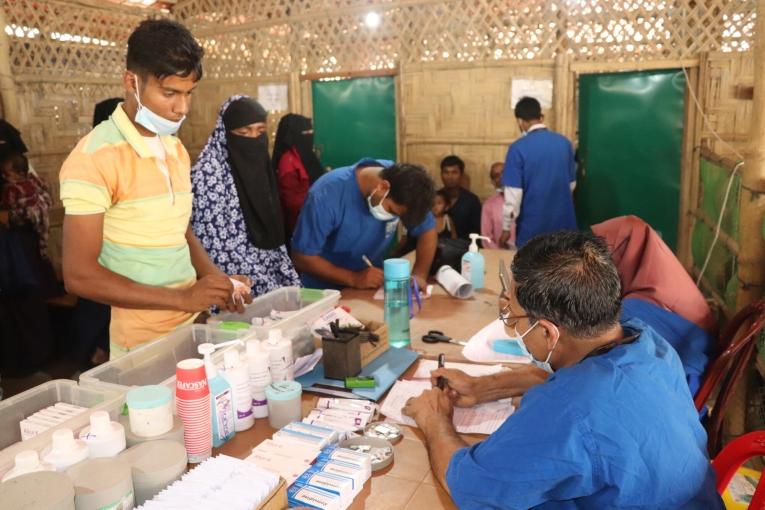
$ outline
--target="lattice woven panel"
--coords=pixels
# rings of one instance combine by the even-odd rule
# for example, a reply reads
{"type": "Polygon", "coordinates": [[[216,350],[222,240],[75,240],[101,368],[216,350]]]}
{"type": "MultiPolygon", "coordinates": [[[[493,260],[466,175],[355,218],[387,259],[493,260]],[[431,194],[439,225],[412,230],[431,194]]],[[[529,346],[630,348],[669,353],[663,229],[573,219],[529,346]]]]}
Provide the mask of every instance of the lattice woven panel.
{"type": "Polygon", "coordinates": [[[472,1],[400,0],[366,2],[359,0],[227,0],[180,0],[174,11],[175,15],[186,22],[205,43],[212,66],[209,71],[220,77],[279,74],[289,70],[305,73],[390,68],[398,62],[460,61],[515,59],[550,59],[564,51],[578,60],[599,60],[678,59],[695,57],[699,51],[734,51],[750,49],[752,42],[755,2],[751,0],[710,0],[702,3],[683,0],[476,0],[472,1]],[[379,27],[369,29],[364,22],[365,16],[374,9],[381,17],[379,27]]]}
{"type": "Polygon", "coordinates": [[[713,128],[722,139],[742,154],[749,135],[753,103],[751,99],[741,97],[741,91],[753,85],[754,64],[753,51],[734,54],[712,53],[706,61],[706,79],[703,106],[709,120],[702,130],[702,140],[716,154],[735,158],[733,150],[725,144],[721,143],[711,134],[713,128]]]}

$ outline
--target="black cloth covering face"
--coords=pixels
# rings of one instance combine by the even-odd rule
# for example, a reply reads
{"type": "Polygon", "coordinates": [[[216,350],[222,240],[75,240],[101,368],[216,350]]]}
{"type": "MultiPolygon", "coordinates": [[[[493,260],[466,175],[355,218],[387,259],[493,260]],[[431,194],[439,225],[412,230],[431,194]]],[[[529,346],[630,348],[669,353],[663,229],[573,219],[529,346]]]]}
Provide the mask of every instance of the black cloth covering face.
{"type": "Polygon", "coordinates": [[[304,132],[312,130],[312,119],[296,114],[286,114],[280,121],[277,131],[273,156],[274,165],[278,167],[281,157],[294,146],[297,150],[304,167],[312,184],[325,173],[323,168],[313,149],[313,134],[304,132]]]}
{"type": "Polygon", "coordinates": [[[267,112],[259,103],[249,98],[242,98],[231,103],[223,115],[223,122],[226,129],[226,139],[229,160],[249,238],[254,246],[261,249],[277,249],[285,243],[285,232],[278,192],[277,178],[270,161],[268,150],[268,138],[266,133],[254,138],[234,134],[230,131],[255,123],[266,122],[267,112]]]}

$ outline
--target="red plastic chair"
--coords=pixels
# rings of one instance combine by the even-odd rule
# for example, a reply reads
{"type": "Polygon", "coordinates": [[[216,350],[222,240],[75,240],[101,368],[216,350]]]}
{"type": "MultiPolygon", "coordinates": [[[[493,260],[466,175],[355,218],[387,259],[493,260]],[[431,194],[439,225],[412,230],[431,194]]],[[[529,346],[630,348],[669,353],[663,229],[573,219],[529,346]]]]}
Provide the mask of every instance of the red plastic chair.
{"type": "MultiPolygon", "coordinates": [[[[765,455],[765,431],[756,431],[741,436],[728,444],[711,463],[717,475],[717,482],[716,486],[718,493],[722,495],[739,467],[751,457],[765,455]]],[[[749,506],[749,510],[765,510],[765,477],[761,477],[749,506]]]]}
{"type": "Polygon", "coordinates": [[[765,300],[760,300],[746,306],[735,315],[722,331],[719,342],[721,353],[710,366],[706,373],[701,387],[694,398],[694,403],[699,411],[703,408],[714,389],[719,386],[720,390],[707,423],[709,452],[712,457],[719,451],[722,445],[722,425],[727,406],[739,381],[744,374],[749,363],[756,350],[756,341],[765,324],[765,300]],[[743,326],[747,326],[742,335],[737,335],[743,326]]]}

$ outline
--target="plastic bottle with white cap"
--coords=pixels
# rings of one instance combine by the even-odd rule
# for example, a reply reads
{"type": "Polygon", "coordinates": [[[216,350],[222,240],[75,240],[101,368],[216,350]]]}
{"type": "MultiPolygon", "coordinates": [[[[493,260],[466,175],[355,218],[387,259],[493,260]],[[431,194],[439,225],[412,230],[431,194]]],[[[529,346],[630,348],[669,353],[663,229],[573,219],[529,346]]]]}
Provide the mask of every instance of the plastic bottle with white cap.
{"type": "Polygon", "coordinates": [[[85,428],[80,432],[79,437],[87,443],[89,451],[89,458],[114,457],[126,448],[126,438],[124,426],[120,423],[111,421],[108,412],[104,411],[95,411],[90,416],[90,426],[85,428]]]}
{"type": "Polygon", "coordinates": [[[40,461],[37,451],[31,450],[24,450],[16,455],[14,458],[14,467],[2,477],[2,483],[11,479],[25,474],[42,471],[56,471],[56,467],[49,463],[40,461]]]}
{"type": "Polygon", "coordinates": [[[294,380],[294,362],[292,348],[292,341],[282,338],[282,330],[274,328],[270,330],[266,347],[269,354],[269,362],[272,382],[276,382],[290,380],[294,380]]]}
{"type": "Polygon", "coordinates": [[[269,353],[263,347],[261,342],[256,339],[252,339],[246,342],[246,354],[252,398],[252,409],[254,418],[264,418],[268,416],[268,412],[267,399],[265,393],[265,389],[272,381],[269,366],[269,353]]]}
{"type": "Polygon", "coordinates": [[[484,269],[485,263],[483,255],[479,252],[477,240],[480,239],[491,241],[489,238],[475,233],[468,234],[471,240],[468,252],[464,254],[461,260],[461,274],[471,285],[474,290],[482,289],[484,285],[484,269]]]}
{"type": "Polygon", "coordinates": [[[212,414],[212,425],[213,447],[220,447],[235,435],[235,406],[233,398],[233,392],[230,385],[223,376],[218,373],[217,367],[211,358],[212,353],[223,344],[215,345],[211,343],[203,343],[198,346],[198,352],[204,356],[205,371],[207,376],[210,395],[212,414]]]}
{"type": "Polygon", "coordinates": [[[74,438],[73,431],[69,428],[61,428],[53,432],[51,445],[42,451],[42,457],[43,461],[51,464],[60,472],[75,464],[87,459],[89,452],[88,447],[85,441],[74,438]]]}
{"type": "Polygon", "coordinates": [[[231,387],[233,392],[233,400],[235,407],[235,428],[236,432],[247,430],[254,425],[254,418],[252,412],[252,396],[247,366],[241,361],[238,349],[234,348],[228,348],[224,353],[224,376],[231,387]]]}

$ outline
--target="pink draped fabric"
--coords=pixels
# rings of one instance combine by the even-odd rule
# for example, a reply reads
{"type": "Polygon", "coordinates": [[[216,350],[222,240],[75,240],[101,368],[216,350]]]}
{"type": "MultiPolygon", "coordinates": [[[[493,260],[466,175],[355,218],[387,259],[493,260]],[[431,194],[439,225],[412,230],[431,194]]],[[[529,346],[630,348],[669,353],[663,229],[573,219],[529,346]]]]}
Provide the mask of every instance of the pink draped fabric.
{"type": "Polygon", "coordinates": [[[682,265],[662,239],[646,222],[635,216],[624,216],[611,219],[591,227],[593,233],[604,238],[612,252],[612,256],[618,270],[622,285],[622,296],[638,298],[651,302],[677,314],[707,331],[714,333],[716,329],[716,324],[710,308],[700,291],[682,265]]]}

